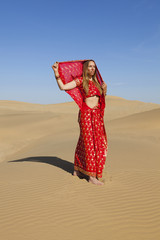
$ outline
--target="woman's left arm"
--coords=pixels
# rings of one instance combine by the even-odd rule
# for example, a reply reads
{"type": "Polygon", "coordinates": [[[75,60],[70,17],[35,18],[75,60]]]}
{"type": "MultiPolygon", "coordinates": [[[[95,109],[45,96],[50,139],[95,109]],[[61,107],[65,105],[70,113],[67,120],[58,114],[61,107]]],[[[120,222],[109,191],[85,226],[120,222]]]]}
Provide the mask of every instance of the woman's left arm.
{"type": "Polygon", "coordinates": [[[56,61],[52,67],[53,71],[54,70],[56,81],[57,79],[57,83],[61,91],[62,90],[70,90],[76,87],[76,82],[74,80],[68,83],[64,84],[61,79],[58,71],[58,67],[59,63],[57,62],[56,61]]]}
{"type": "Polygon", "coordinates": [[[107,95],[107,84],[104,82],[103,81],[101,88],[102,86],[103,94],[106,95],[107,95]]]}

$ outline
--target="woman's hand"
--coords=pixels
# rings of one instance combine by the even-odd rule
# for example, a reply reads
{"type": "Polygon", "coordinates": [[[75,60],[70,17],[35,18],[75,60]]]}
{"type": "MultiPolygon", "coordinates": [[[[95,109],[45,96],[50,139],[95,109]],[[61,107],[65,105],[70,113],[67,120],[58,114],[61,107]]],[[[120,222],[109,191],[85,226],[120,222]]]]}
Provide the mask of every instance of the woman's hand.
{"type": "Polygon", "coordinates": [[[104,82],[103,81],[101,88],[102,86],[103,94],[106,95],[107,91],[107,84],[104,82]]]}
{"type": "Polygon", "coordinates": [[[58,72],[58,68],[59,64],[58,62],[55,62],[52,67],[52,68],[54,71],[54,72],[56,76],[58,72]]]}
{"type": "Polygon", "coordinates": [[[54,70],[56,81],[57,79],[57,83],[61,91],[62,90],[70,90],[76,87],[76,83],[73,79],[71,82],[64,84],[61,79],[59,75],[58,69],[59,65],[59,63],[57,62],[55,62],[52,67],[53,71],[54,70]]]}

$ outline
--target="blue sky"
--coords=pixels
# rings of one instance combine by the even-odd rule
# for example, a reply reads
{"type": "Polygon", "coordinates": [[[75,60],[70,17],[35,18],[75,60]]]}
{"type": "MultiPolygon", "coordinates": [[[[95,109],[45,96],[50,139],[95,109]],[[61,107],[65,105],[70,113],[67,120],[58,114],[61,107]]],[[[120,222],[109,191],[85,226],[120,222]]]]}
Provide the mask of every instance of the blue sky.
{"type": "Polygon", "coordinates": [[[94,59],[108,88],[108,95],[117,96],[132,100],[137,100],[147,102],[160,103],[160,0],[101,0],[97,1],[93,0],[83,0],[79,1],[73,0],[63,1],[40,0],[14,1],[9,0],[1,2],[0,11],[0,100],[13,100],[33,103],[48,104],[70,101],[72,99],[64,92],[59,90],[51,67],[55,61],[63,61],[83,59],[94,59]]]}

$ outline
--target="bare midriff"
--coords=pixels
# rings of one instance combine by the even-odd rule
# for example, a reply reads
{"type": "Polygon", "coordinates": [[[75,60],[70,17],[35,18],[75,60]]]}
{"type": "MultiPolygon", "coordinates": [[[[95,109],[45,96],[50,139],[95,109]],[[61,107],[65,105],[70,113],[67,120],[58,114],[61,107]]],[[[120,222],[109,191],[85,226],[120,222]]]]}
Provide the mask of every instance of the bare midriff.
{"type": "Polygon", "coordinates": [[[85,99],[85,103],[91,108],[93,108],[98,105],[99,100],[99,96],[95,95],[90,97],[89,97],[85,99]]]}

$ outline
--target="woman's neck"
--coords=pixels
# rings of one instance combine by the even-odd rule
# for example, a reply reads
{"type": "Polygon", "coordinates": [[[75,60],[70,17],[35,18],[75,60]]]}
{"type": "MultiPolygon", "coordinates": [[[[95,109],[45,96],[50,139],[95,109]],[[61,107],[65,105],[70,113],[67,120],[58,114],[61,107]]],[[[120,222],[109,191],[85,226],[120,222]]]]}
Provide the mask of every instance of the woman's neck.
{"type": "Polygon", "coordinates": [[[92,81],[94,79],[91,77],[89,77],[89,80],[92,81]]]}

